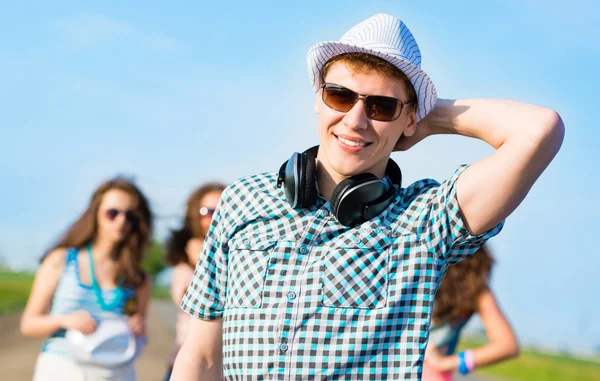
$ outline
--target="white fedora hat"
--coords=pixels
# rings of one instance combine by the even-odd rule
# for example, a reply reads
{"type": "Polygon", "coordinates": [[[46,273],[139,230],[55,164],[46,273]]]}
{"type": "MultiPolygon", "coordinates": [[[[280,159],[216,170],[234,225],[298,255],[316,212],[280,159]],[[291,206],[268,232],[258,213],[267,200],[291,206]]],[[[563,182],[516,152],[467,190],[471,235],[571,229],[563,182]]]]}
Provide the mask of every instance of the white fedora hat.
{"type": "Polygon", "coordinates": [[[427,74],[421,70],[421,55],[420,50],[413,36],[407,26],[398,18],[385,14],[377,14],[355,26],[343,35],[340,41],[329,41],[320,43],[310,48],[307,55],[308,70],[311,83],[315,92],[319,90],[321,83],[321,70],[327,61],[338,55],[353,52],[367,53],[381,58],[396,66],[407,76],[414,88],[418,98],[417,121],[425,117],[435,106],[437,99],[435,86],[427,74]]]}

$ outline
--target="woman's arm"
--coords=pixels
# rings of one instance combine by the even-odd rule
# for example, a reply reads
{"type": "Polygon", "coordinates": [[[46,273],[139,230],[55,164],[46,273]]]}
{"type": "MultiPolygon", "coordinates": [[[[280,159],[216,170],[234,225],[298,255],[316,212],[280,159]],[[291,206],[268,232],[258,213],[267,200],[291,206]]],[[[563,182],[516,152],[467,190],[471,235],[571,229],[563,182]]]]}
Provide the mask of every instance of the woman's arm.
{"type": "Polygon", "coordinates": [[[136,291],[136,299],[138,306],[138,313],[140,313],[146,317],[149,306],[151,294],[152,281],[151,277],[148,273],[144,282],[136,291]]]}
{"type": "Polygon", "coordinates": [[[480,295],[478,306],[478,312],[484,325],[486,333],[490,343],[473,350],[476,367],[490,365],[519,355],[519,345],[515,333],[506,317],[501,310],[492,292],[488,290],[480,295]]]}
{"type": "Polygon", "coordinates": [[[152,283],[150,275],[146,274],[146,278],[143,284],[136,289],[136,295],[135,295],[137,307],[137,312],[129,318],[129,326],[131,330],[136,337],[144,336],[146,332],[146,327],[147,313],[149,306],[151,294],[151,287],[152,283]]]}
{"type": "Polygon", "coordinates": [[[189,265],[184,263],[180,263],[173,268],[172,278],[170,292],[171,298],[174,303],[178,306],[180,305],[184,295],[186,291],[189,286],[193,276],[193,269],[189,265]]]}
{"type": "Polygon", "coordinates": [[[174,266],[172,274],[170,293],[172,301],[178,306],[180,305],[184,295],[192,280],[195,266],[202,248],[203,240],[195,238],[191,238],[188,242],[185,249],[187,255],[188,263],[182,262],[174,266]]]}
{"type": "MultiPolygon", "coordinates": [[[[502,312],[493,294],[490,290],[486,290],[480,295],[478,303],[478,312],[484,325],[486,334],[490,342],[478,348],[472,349],[475,367],[480,367],[490,365],[519,355],[519,346],[514,332],[505,316],[502,312]]],[[[442,371],[454,371],[458,370],[458,356],[456,355],[437,357],[432,352],[433,358],[427,358],[433,361],[435,367],[442,371]]]]}
{"type": "Polygon", "coordinates": [[[96,322],[86,311],[77,311],[73,313],[64,315],[50,315],[48,312],[64,266],[66,253],[65,249],[60,248],[53,251],[47,256],[41,264],[36,274],[29,298],[20,322],[20,329],[23,335],[33,337],[50,335],[57,330],[62,328],[67,329],[71,328],[76,329],[86,334],[94,331],[96,327],[96,322]]]}

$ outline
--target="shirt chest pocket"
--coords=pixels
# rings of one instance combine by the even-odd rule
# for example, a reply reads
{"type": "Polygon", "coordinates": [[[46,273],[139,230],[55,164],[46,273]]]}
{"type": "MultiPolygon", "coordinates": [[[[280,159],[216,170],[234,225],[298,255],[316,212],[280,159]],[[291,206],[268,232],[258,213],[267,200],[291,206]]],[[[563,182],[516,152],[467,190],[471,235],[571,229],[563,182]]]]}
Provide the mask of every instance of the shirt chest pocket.
{"type": "Polygon", "coordinates": [[[277,239],[269,236],[245,236],[231,239],[229,243],[228,279],[227,284],[227,295],[225,308],[234,308],[238,307],[251,308],[260,308],[262,304],[264,284],[270,256],[273,249],[277,242],[277,239]]]}
{"type": "Polygon", "coordinates": [[[373,230],[358,230],[345,233],[332,241],[329,248],[322,259],[321,267],[322,305],[328,307],[374,309],[382,308],[387,304],[388,290],[388,267],[391,238],[389,230],[377,229],[373,230]]]}

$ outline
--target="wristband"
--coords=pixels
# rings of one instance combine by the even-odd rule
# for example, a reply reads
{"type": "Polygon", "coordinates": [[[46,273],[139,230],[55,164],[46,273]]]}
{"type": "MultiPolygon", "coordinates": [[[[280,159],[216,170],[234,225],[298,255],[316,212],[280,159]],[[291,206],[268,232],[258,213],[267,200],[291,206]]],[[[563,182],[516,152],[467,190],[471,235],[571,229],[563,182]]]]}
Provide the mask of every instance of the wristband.
{"type": "Polygon", "coordinates": [[[460,351],[457,355],[458,361],[458,369],[459,373],[463,375],[467,375],[469,372],[465,359],[465,353],[464,351],[460,351]]]}
{"type": "Polygon", "coordinates": [[[465,353],[464,356],[466,366],[469,373],[473,371],[475,368],[475,364],[473,351],[469,349],[464,352],[465,353]]]}

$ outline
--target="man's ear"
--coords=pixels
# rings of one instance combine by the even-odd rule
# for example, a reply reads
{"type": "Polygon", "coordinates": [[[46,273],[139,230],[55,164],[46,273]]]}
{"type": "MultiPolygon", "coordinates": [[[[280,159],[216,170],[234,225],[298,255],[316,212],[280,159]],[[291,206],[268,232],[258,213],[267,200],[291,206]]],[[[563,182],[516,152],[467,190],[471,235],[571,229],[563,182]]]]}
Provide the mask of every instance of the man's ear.
{"type": "Polygon", "coordinates": [[[404,130],[402,134],[408,137],[408,136],[412,136],[415,132],[417,127],[416,116],[416,109],[414,108],[409,112],[408,117],[408,124],[404,130]]]}

